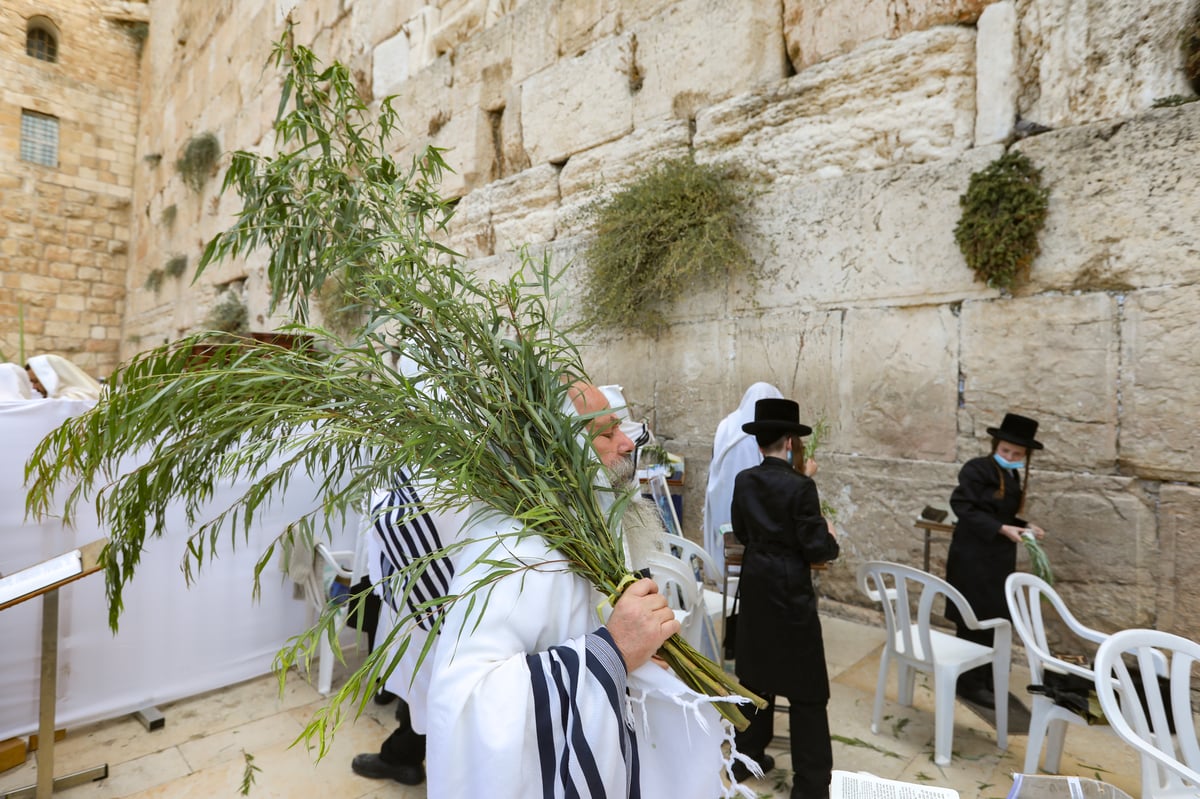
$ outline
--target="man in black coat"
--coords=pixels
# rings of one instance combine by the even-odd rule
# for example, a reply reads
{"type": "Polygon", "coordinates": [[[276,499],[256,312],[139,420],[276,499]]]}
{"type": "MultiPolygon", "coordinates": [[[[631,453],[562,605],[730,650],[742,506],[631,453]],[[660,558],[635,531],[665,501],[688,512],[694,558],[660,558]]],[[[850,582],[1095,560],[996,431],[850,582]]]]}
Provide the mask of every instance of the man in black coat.
{"type": "Polygon", "coordinates": [[[826,706],[829,688],[817,602],[810,571],[812,565],[837,558],[839,547],[830,524],[822,517],[817,489],[811,478],[818,467],[809,459],[799,472],[791,463],[793,452],[803,454],[800,438],[813,432],[798,422],[798,404],[788,399],[762,399],[755,404],[755,420],[742,426],[745,432],[754,435],[765,460],[760,465],[740,472],[735,479],[730,518],[735,536],[745,547],[739,586],[739,619],[736,643],[736,673],[745,686],[769,701],[767,707],[752,716],[749,727],[737,736],[737,748],[769,771],[775,763],[764,751],[773,737],[775,695],[788,698],[793,777],[792,799],[825,799],[833,765],[826,706]]]}

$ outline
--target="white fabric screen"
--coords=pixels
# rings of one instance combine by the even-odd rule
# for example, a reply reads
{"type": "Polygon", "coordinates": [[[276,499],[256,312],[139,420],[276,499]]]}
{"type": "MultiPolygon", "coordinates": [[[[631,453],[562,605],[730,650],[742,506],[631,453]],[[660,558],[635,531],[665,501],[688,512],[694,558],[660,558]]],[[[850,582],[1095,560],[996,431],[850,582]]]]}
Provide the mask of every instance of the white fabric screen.
{"type": "MultiPolygon", "coordinates": [[[[180,568],[187,533],[181,507],[168,514],[174,522],[167,538],[149,541],[133,582],[127,587],[119,634],[113,635],[108,626],[103,574],[94,574],[60,589],[60,617],[57,727],[68,727],[114,717],[237,682],[269,672],[275,654],[288,638],[305,629],[309,615],[304,601],[293,599],[292,584],[283,577],[278,554],[264,572],[260,599],[251,599],[254,562],[283,527],[314,505],[314,483],[305,475],[294,476],[284,500],[265,508],[247,543],[238,535],[236,551],[230,551],[230,537],[223,538],[217,560],[205,566],[189,589],[180,568]]],[[[54,520],[39,522],[25,519],[24,464],[37,442],[66,419],[88,409],[93,402],[70,400],[0,401],[0,440],[5,444],[0,463],[0,573],[9,574],[106,535],[89,504],[79,508],[76,530],[68,530],[54,520]]],[[[36,731],[42,601],[37,597],[0,612],[0,739],[36,731]]],[[[213,507],[223,508],[242,491],[230,484],[217,492],[213,507]]],[[[352,532],[334,543],[338,549],[355,540],[352,532]]]]}

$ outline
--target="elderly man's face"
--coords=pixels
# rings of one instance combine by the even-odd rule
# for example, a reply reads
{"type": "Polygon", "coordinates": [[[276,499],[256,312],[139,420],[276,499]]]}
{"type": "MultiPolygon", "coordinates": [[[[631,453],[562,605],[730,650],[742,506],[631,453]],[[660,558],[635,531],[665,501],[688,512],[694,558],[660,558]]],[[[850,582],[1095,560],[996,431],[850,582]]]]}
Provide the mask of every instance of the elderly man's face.
{"type": "MultiPolygon", "coordinates": [[[[619,418],[611,412],[597,416],[589,422],[588,428],[592,435],[592,444],[604,466],[620,481],[625,482],[631,481],[633,477],[632,454],[635,448],[633,441],[620,429],[619,418]]],[[[603,392],[594,386],[581,383],[572,388],[572,398],[577,411],[583,416],[611,408],[603,392]]]]}

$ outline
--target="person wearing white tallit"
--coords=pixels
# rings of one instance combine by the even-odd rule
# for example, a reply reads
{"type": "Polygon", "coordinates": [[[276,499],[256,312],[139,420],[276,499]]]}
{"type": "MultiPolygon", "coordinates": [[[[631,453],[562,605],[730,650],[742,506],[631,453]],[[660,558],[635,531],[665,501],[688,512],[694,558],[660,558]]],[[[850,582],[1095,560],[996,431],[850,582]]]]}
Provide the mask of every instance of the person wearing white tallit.
{"type": "Polygon", "coordinates": [[[34,399],[35,395],[31,382],[25,369],[14,363],[0,363],[0,401],[22,401],[34,399]]]}
{"type": "Polygon", "coordinates": [[[30,357],[28,361],[28,368],[32,378],[36,378],[35,388],[39,388],[47,399],[71,399],[98,400],[102,390],[102,385],[69,360],[59,355],[48,354],[30,357]]]}
{"type": "Polygon", "coordinates": [[[714,437],[713,458],[709,467],[703,515],[704,546],[713,557],[719,570],[724,568],[724,544],[720,527],[731,522],[731,509],[734,480],[739,472],[758,465],[763,459],[754,437],[742,431],[743,424],[754,422],[756,402],[761,399],[782,397],[782,393],[773,385],[763,382],[755,382],[746,391],[737,409],[720,421],[714,437]]]}
{"type": "MultiPolygon", "coordinates": [[[[456,602],[448,612],[436,650],[428,699],[428,796],[444,799],[504,799],[534,796],[609,799],[673,796],[700,799],[749,794],[727,780],[733,756],[732,727],[722,720],[708,697],[696,694],[650,657],[680,625],[652,580],[643,578],[628,587],[602,625],[596,609],[604,600],[588,580],[571,572],[560,556],[536,535],[516,537],[516,521],[493,516],[473,524],[469,543],[451,584],[450,593],[467,590],[501,559],[519,569],[493,582],[482,610],[456,602]],[[487,564],[475,560],[493,547],[487,564]]],[[[616,481],[631,480],[633,442],[621,431],[616,416],[608,412],[589,422],[594,451],[616,481]]],[[[573,392],[574,409],[581,414],[599,413],[610,406],[597,387],[578,384],[573,392]]]]}

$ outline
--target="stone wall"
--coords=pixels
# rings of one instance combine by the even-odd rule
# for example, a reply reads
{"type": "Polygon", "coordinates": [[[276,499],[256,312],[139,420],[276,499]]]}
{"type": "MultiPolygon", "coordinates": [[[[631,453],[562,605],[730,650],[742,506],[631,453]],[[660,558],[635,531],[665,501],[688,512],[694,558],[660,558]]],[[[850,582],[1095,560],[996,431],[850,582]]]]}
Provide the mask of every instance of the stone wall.
{"type": "Polygon", "coordinates": [[[22,342],[26,356],[50,352],[61,353],[95,376],[104,376],[117,364],[121,337],[125,282],[129,259],[138,105],[138,41],[136,23],[145,19],[145,3],[18,1],[0,5],[0,184],[0,352],[5,360],[18,360],[22,342]],[[53,116],[59,121],[58,164],[55,168],[20,160],[22,110],[53,116]],[[26,54],[26,33],[30,18],[44,18],[57,37],[57,60],[51,63],[26,54]]]}
{"type": "MultiPolygon", "coordinates": [[[[1200,312],[1195,221],[1199,212],[1200,104],[1155,110],[1155,98],[1188,93],[1176,33],[1193,0],[1079,2],[1075,0],[913,0],[814,2],[810,0],[444,0],[301,0],[212,4],[194,1],[153,8],[139,153],[129,329],[144,340],[193,327],[219,284],[244,287],[255,327],[267,327],[261,271],[254,263],[228,265],[193,289],[171,284],[154,298],[134,289],[172,251],[192,255],[235,211],[211,181],[196,195],[169,168],[189,136],[214,130],[225,148],[270,149],[269,122],[279,95],[277,77],[261,66],[286,10],[296,15],[298,37],[324,57],[345,61],[374,100],[395,93],[405,127],[395,151],[406,155],[429,143],[445,147],[454,170],[443,190],[460,201],[449,240],[477,269],[500,273],[513,266],[512,247],[527,242],[573,263],[563,292],[574,298],[589,234],[581,207],[641,173],[654,160],[691,152],[702,162],[730,166],[755,192],[745,223],[755,274],[683,297],[653,334],[598,333],[586,353],[594,377],[619,384],[670,449],[686,456],[685,527],[696,536],[713,431],[753,380],[770,380],[831,426],[817,483],[837,510],[846,556],[820,578],[825,593],[855,603],[854,570],[866,558],[920,562],[921,541],[911,523],[921,506],[947,501],[959,463],[987,449],[985,429],[1010,409],[1040,418],[1046,448],[1036,459],[1028,515],[1050,530],[1046,545],[1068,603],[1101,629],[1148,623],[1200,637],[1200,608],[1184,586],[1200,502],[1195,393],[1200,367],[1189,346],[1200,312]],[[992,290],[972,278],[952,235],[968,178],[1010,147],[1019,148],[1040,167],[1051,193],[1049,218],[1029,281],[1010,294],[992,290]],[[172,204],[178,210],[173,230],[157,221],[172,204]]],[[[933,569],[940,572],[945,546],[935,546],[933,569]]]]}

